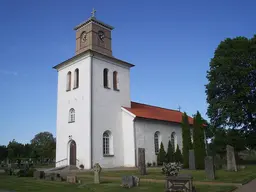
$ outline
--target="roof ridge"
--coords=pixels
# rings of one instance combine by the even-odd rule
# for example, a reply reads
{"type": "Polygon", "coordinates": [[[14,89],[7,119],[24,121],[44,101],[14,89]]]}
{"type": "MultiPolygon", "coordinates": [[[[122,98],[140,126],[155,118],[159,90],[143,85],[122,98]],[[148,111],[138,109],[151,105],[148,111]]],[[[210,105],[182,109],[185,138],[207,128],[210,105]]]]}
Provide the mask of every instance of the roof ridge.
{"type": "Polygon", "coordinates": [[[141,103],[132,101],[130,102],[135,103],[148,106],[157,108],[162,109],[168,110],[171,111],[179,112],[183,114],[183,112],[177,110],[166,108],[153,105],[148,105],[150,104],[141,103]]]}

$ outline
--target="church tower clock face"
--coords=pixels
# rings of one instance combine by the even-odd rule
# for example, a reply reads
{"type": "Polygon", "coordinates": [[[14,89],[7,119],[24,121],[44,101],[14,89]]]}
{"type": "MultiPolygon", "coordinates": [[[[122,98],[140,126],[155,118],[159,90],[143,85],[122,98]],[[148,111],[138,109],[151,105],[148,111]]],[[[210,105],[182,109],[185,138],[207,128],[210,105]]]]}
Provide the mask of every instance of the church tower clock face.
{"type": "Polygon", "coordinates": [[[98,36],[101,41],[105,41],[104,40],[105,35],[103,31],[98,31],[98,36]]]}
{"type": "Polygon", "coordinates": [[[83,32],[81,36],[81,41],[84,42],[86,41],[87,37],[86,36],[86,32],[83,32]]]}

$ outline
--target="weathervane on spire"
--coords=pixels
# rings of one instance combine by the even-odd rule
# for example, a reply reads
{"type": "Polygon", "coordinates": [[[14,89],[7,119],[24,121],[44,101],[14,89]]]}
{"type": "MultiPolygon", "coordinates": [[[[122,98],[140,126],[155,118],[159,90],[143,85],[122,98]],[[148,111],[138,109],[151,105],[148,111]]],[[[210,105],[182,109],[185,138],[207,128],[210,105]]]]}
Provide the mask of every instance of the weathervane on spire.
{"type": "Polygon", "coordinates": [[[92,13],[91,11],[92,16],[90,17],[95,17],[96,16],[95,12],[96,14],[96,11],[93,7],[92,13]]]}

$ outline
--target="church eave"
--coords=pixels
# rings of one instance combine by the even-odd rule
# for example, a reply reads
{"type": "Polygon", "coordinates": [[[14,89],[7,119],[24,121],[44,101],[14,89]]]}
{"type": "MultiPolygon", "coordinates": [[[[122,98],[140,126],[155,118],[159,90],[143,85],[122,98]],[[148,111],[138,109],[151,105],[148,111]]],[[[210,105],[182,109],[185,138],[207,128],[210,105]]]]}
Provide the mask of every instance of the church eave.
{"type": "Polygon", "coordinates": [[[115,29],[114,28],[114,27],[107,24],[103,22],[98,20],[94,17],[92,17],[90,18],[86,21],[78,25],[73,29],[76,30],[89,23],[90,22],[94,22],[103,26],[111,30],[115,29]]]}
{"type": "Polygon", "coordinates": [[[123,64],[131,68],[132,67],[136,66],[132,64],[122,60],[100,53],[90,49],[88,50],[83,52],[79,54],[78,54],[71,58],[66,60],[55,66],[52,68],[58,70],[60,68],[64,66],[71,61],[75,60],[76,59],[89,53],[90,53],[101,56],[101,57],[114,61],[112,62],[117,62],[121,64],[123,64]]]}

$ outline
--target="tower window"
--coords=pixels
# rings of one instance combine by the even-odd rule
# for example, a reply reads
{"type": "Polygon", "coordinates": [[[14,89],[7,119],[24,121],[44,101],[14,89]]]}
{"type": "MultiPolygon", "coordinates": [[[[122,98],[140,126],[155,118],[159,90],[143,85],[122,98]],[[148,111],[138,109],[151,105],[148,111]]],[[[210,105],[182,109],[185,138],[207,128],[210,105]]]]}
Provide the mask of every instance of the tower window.
{"type": "Polygon", "coordinates": [[[103,83],[105,88],[109,88],[109,83],[108,74],[108,70],[106,67],[103,72],[103,83]]]}
{"type": "Polygon", "coordinates": [[[75,111],[72,107],[69,112],[69,123],[71,123],[75,122],[75,111]]]}
{"type": "Polygon", "coordinates": [[[105,131],[103,134],[103,156],[113,156],[113,137],[110,131],[105,131]]]}
{"type": "Polygon", "coordinates": [[[71,73],[70,70],[67,74],[67,80],[66,91],[70,91],[71,89],[71,73]]]}
{"type": "Polygon", "coordinates": [[[118,73],[119,72],[115,71],[113,73],[113,86],[114,90],[118,90],[117,91],[119,90],[119,86],[118,82],[119,84],[118,79],[118,73]]]}
{"type": "Polygon", "coordinates": [[[76,69],[74,73],[74,89],[79,87],[79,69],[76,69]]]}

